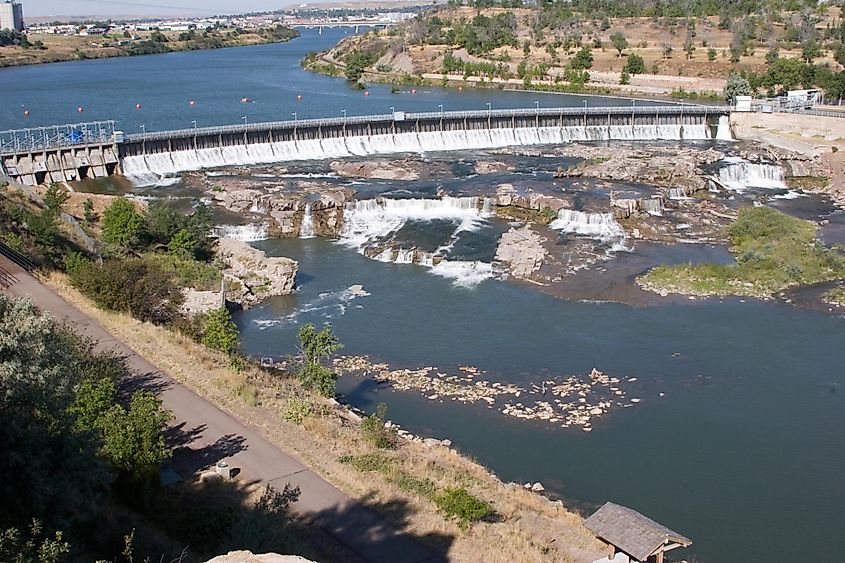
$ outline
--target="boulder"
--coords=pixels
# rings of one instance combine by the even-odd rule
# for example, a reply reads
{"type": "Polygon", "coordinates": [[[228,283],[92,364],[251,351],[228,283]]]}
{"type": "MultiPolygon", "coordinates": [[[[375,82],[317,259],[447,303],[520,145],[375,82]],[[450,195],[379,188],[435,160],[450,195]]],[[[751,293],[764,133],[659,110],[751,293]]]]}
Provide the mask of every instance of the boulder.
{"type": "Polygon", "coordinates": [[[295,287],[295,278],[299,264],[294,260],[284,257],[267,257],[265,252],[254,248],[246,243],[232,239],[223,238],[218,241],[217,254],[228,267],[224,272],[227,288],[227,298],[231,301],[239,303],[246,308],[268,296],[293,294],[295,287]]]}
{"type": "Polygon", "coordinates": [[[205,563],[315,563],[298,555],[282,555],[273,553],[259,554],[254,554],[250,551],[242,550],[237,551],[231,551],[224,555],[216,556],[205,563]]]}

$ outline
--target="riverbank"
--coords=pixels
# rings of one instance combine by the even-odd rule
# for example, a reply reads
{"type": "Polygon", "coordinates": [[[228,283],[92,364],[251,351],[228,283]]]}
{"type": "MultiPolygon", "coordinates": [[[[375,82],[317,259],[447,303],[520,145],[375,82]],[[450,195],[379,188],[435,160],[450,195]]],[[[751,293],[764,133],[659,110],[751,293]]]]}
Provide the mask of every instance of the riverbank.
{"type": "Polygon", "coordinates": [[[230,369],[228,359],[164,328],[134,320],[126,315],[102,312],[70,286],[63,276],[55,275],[48,280],[50,287],[149,361],[209,401],[251,427],[259,429],[268,440],[296,453],[305,465],[349,495],[375,509],[394,516],[393,523],[455,561],[548,561],[592,561],[600,556],[604,548],[581,524],[581,517],[557,501],[551,501],[517,484],[504,484],[486,469],[439,442],[404,440],[398,451],[374,451],[358,432],[358,417],[344,408],[305,393],[293,378],[273,376],[252,367],[239,373],[230,369]],[[463,486],[492,506],[498,518],[477,523],[466,531],[439,514],[436,505],[417,489],[406,490],[409,483],[430,483],[436,487],[463,486]],[[351,459],[376,459],[382,463],[370,467],[341,461],[351,459]],[[294,413],[302,413],[299,423],[289,421],[294,413]]]}
{"type": "Polygon", "coordinates": [[[280,26],[252,31],[235,30],[227,31],[217,30],[181,33],[141,32],[135,37],[127,38],[120,36],[68,36],[48,34],[28,34],[30,47],[12,46],[0,47],[0,68],[91,59],[96,59],[187,51],[206,50],[286,42],[300,35],[298,31],[280,26]]]}

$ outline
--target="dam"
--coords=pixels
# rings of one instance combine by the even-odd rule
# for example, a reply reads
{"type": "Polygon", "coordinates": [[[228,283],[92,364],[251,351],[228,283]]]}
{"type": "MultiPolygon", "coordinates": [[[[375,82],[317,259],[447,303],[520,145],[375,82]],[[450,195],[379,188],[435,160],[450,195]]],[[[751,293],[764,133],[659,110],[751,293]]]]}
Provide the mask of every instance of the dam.
{"type": "Polygon", "coordinates": [[[117,173],[123,174],[138,185],[152,185],[183,172],[234,165],[253,165],[292,161],[402,153],[410,153],[566,143],[576,141],[730,139],[729,107],[685,105],[583,108],[549,108],[411,113],[401,112],[379,115],[284,121],[197,128],[127,135],[116,128],[114,121],[89,123],[0,132],[0,172],[28,185],[102,177],[117,173]]]}

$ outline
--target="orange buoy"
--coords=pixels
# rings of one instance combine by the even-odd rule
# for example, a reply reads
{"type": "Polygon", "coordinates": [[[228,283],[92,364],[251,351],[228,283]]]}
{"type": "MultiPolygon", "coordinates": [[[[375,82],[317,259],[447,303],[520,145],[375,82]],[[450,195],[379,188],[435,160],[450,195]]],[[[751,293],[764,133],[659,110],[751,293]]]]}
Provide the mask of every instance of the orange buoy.
{"type": "Polygon", "coordinates": [[[364,94],[365,96],[369,96],[369,91],[365,91],[364,94]]]}
{"type": "Polygon", "coordinates": [[[26,117],[28,117],[30,113],[29,110],[24,110],[23,115],[26,117]]]}
{"type": "Polygon", "coordinates": [[[249,101],[250,101],[248,97],[244,97],[241,99],[241,103],[249,103],[249,101]]]}
{"type": "Polygon", "coordinates": [[[190,100],[189,103],[190,106],[193,107],[197,104],[196,103],[194,100],[190,100]]]}
{"type": "Polygon", "coordinates": [[[416,94],[416,89],[412,89],[411,92],[412,94],[416,94]]]}
{"type": "Polygon", "coordinates": [[[81,106],[80,105],[77,109],[78,112],[80,113],[84,112],[84,108],[81,106]]]}
{"type": "Polygon", "coordinates": [[[301,101],[302,99],[302,95],[297,95],[297,100],[301,101]]]}
{"type": "Polygon", "coordinates": [[[463,89],[462,85],[461,87],[460,85],[458,88],[459,91],[462,91],[463,89]]]}
{"type": "Polygon", "coordinates": [[[135,106],[136,109],[140,110],[142,106],[141,105],[140,103],[136,103],[135,106]]]}

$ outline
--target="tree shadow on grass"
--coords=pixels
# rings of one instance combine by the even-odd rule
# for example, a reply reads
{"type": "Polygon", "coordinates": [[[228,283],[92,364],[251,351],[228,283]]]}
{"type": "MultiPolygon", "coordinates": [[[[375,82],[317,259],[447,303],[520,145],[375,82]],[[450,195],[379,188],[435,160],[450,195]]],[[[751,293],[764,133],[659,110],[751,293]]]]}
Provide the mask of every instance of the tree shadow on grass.
{"type": "Polygon", "coordinates": [[[375,498],[375,492],[371,491],[358,500],[307,515],[306,520],[332,535],[366,561],[392,563],[431,563],[448,561],[446,555],[455,539],[453,535],[441,533],[432,533],[417,535],[410,532],[411,517],[418,511],[407,500],[398,498],[383,501],[375,498]]]}

